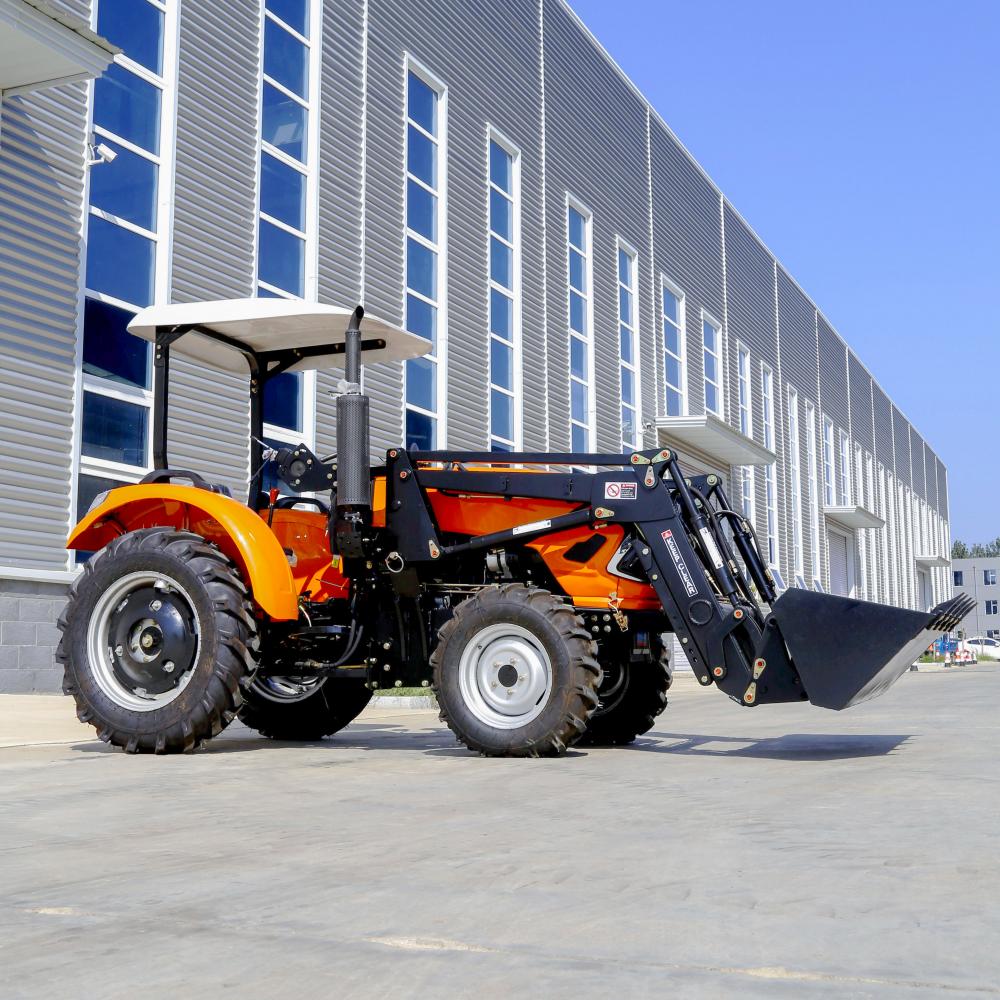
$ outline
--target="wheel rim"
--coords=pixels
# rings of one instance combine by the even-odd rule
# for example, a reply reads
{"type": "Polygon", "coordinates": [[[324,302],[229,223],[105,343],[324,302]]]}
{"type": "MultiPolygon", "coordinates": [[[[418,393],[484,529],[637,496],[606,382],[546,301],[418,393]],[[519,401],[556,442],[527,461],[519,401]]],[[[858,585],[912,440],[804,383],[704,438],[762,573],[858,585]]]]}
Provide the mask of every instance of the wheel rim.
{"type": "Polygon", "coordinates": [[[292,703],[304,700],[309,697],[322,687],[326,679],[322,677],[275,676],[269,675],[256,678],[253,683],[252,687],[254,691],[269,700],[282,703],[292,703]]]}
{"type": "Polygon", "coordinates": [[[169,575],[152,571],[140,571],[122,576],[102,594],[90,616],[87,635],[87,650],[94,678],[102,693],[119,706],[132,711],[147,712],[161,708],[175,700],[191,680],[200,650],[201,628],[193,600],[183,586],[169,575]]]}
{"type": "Polygon", "coordinates": [[[624,696],[628,685],[628,667],[618,662],[610,665],[602,664],[603,674],[602,682],[597,692],[599,703],[598,707],[595,711],[594,716],[604,714],[617,706],[624,696]]]}
{"type": "Polygon", "coordinates": [[[543,711],[552,689],[552,670],[549,655],[536,636],[521,626],[506,622],[489,626],[478,632],[466,645],[459,664],[459,679],[461,694],[468,708],[479,721],[497,729],[516,729],[529,723],[543,711]]]}

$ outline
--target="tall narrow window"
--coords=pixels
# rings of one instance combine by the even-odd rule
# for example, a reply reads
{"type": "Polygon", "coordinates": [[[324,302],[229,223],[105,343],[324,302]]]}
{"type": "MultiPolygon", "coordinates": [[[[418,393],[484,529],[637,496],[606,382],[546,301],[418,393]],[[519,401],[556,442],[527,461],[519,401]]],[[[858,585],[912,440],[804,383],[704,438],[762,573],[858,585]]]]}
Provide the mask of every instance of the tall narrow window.
{"type": "MultiPolygon", "coordinates": [[[[873,530],[870,534],[871,542],[871,579],[870,600],[883,600],[883,589],[880,584],[878,541],[878,532],[873,530]]],[[[873,455],[865,451],[865,480],[867,500],[867,505],[872,512],[879,516],[879,502],[875,484],[873,455]]]]}
{"type": "MultiPolygon", "coordinates": [[[[265,0],[262,27],[261,133],[257,257],[257,296],[290,299],[316,296],[316,287],[307,287],[307,261],[314,250],[314,237],[310,235],[309,207],[313,198],[313,174],[318,152],[310,138],[315,116],[314,26],[310,0],[265,0]]],[[[286,372],[270,379],[265,385],[262,403],[266,440],[271,444],[292,443],[311,438],[311,428],[307,427],[306,401],[312,396],[313,375],[286,372]]],[[[267,479],[265,489],[276,484],[267,479]]]]}
{"type": "MultiPolygon", "coordinates": [[[[764,467],[765,519],[769,565],[778,566],[778,540],[777,517],[776,476],[775,463],[769,463],[764,467]]],[[[771,451],[775,451],[775,437],[773,371],[769,366],[761,364],[762,426],[764,447],[771,451]]]]}
{"type": "Polygon", "coordinates": [[[814,587],[821,581],[821,550],[817,456],[817,427],[815,407],[808,400],[805,404],[807,443],[807,474],[810,511],[810,546],[811,570],[814,587]]]}
{"type": "Polygon", "coordinates": [[[437,447],[441,403],[440,300],[441,213],[443,93],[412,68],[407,72],[406,180],[406,325],[408,330],[428,340],[432,347],[427,356],[407,361],[405,371],[405,435],[407,446],[427,450],[437,447]]]}
{"type": "Polygon", "coordinates": [[[151,465],[151,346],[127,333],[126,328],[135,312],[167,294],[163,261],[166,231],[160,188],[168,182],[170,136],[168,105],[173,95],[167,81],[174,69],[165,65],[164,38],[177,9],[151,0],[98,0],[96,30],[122,49],[122,53],[93,86],[93,140],[113,150],[115,158],[91,167],[86,246],[82,370],[82,428],[79,493],[81,503],[98,492],[140,477],[151,465]]]}
{"type": "Polygon", "coordinates": [[[723,392],[722,343],[721,327],[709,318],[703,315],[703,360],[705,410],[721,417],[724,416],[723,392]]]}
{"type": "Polygon", "coordinates": [[[838,502],[840,506],[847,507],[851,502],[851,450],[849,437],[844,431],[840,431],[838,440],[839,446],[838,493],[838,502]]]}
{"type": "Polygon", "coordinates": [[[622,444],[623,451],[637,450],[641,447],[639,422],[638,335],[638,319],[636,307],[637,261],[635,253],[619,244],[618,251],[618,291],[619,313],[620,369],[622,444]]]}
{"type": "Polygon", "coordinates": [[[824,504],[831,507],[835,505],[834,476],[834,431],[833,424],[828,418],[823,417],[823,470],[824,504]]]}
{"type": "MultiPolygon", "coordinates": [[[[751,363],[749,351],[743,345],[738,345],[737,356],[739,426],[741,434],[749,438],[753,437],[751,363]]],[[[754,493],[754,471],[752,466],[743,466],[741,470],[741,505],[743,515],[753,523],[755,516],[754,493]]]]}
{"type": "Polygon", "coordinates": [[[665,391],[665,415],[670,416],[684,415],[686,411],[686,385],[684,327],[684,297],[678,288],[663,279],[661,284],[665,391]]]}
{"type": "MultiPolygon", "coordinates": [[[[860,569],[860,597],[864,600],[872,599],[871,594],[872,588],[868,558],[868,548],[869,530],[861,530],[857,532],[858,558],[860,569]]],[[[853,477],[855,501],[858,505],[870,509],[871,500],[865,496],[865,482],[861,445],[855,444],[854,449],[853,477]]]]}
{"type": "Polygon", "coordinates": [[[571,449],[575,452],[588,452],[593,450],[594,423],[593,402],[593,349],[591,279],[591,221],[590,214],[570,203],[567,210],[568,298],[568,319],[570,338],[570,415],[571,449]]]}
{"type": "Polygon", "coordinates": [[[789,387],[788,394],[789,471],[791,502],[793,560],[793,572],[799,585],[804,587],[803,527],[802,522],[802,492],[800,454],[799,410],[797,392],[789,387]]]}
{"type": "Polygon", "coordinates": [[[492,137],[488,145],[489,289],[490,367],[490,446],[493,451],[509,452],[518,448],[520,424],[515,386],[518,351],[518,305],[516,291],[519,281],[519,230],[517,180],[517,153],[492,137]]]}

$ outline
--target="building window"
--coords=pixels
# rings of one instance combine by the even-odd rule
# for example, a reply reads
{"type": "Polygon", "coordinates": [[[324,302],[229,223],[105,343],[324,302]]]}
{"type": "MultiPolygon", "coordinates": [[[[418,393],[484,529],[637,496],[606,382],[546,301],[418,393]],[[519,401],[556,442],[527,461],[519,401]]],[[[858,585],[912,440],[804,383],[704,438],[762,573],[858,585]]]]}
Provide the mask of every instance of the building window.
{"type": "Polygon", "coordinates": [[[520,424],[516,388],[516,367],[519,362],[519,315],[517,290],[520,274],[519,243],[518,153],[492,136],[488,143],[489,290],[490,368],[490,446],[492,451],[511,452],[519,446],[520,424]]]}
{"type": "Polygon", "coordinates": [[[802,510],[799,421],[797,392],[789,387],[788,394],[789,469],[790,481],[792,526],[793,564],[795,577],[804,578],[802,510]]]}
{"type": "MultiPolygon", "coordinates": [[[[741,344],[737,346],[738,401],[739,423],[740,432],[747,438],[753,438],[752,416],[752,394],[751,363],[749,351],[741,344]]],[[[752,466],[743,466],[741,470],[741,506],[743,515],[752,522],[755,518],[754,505],[754,471],[752,466]]]]}
{"type": "MultiPolygon", "coordinates": [[[[870,600],[871,580],[868,558],[868,546],[869,532],[865,530],[857,531],[858,560],[860,569],[859,580],[859,595],[862,600],[870,600]]],[[[854,449],[853,480],[855,487],[855,503],[870,510],[871,498],[869,494],[866,503],[864,470],[861,445],[855,444],[854,449]]]]}
{"type": "Polygon", "coordinates": [[[591,291],[591,215],[571,202],[567,209],[568,299],[568,318],[570,339],[570,414],[571,448],[573,452],[592,452],[594,435],[592,302],[591,291]]]}
{"type": "Polygon", "coordinates": [[[723,390],[722,337],[720,326],[708,317],[703,314],[703,354],[704,376],[705,410],[724,418],[723,390]]]}
{"type": "Polygon", "coordinates": [[[998,604],[997,600],[985,600],[985,614],[989,616],[997,615],[998,604]]]}
{"type": "Polygon", "coordinates": [[[996,569],[983,569],[984,585],[989,586],[996,585],[997,581],[997,573],[996,569]]]}
{"type": "MultiPolygon", "coordinates": [[[[764,468],[765,502],[765,518],[769,564],[775,567],[778,563],[778,541],[777,518],[776,477],[775,463],[768,463],[764,468]]],[[[762,363],[761,368],[762,416],[763,445],[770,451],[775,451],[773,373],[770,367],[762,363]]]]}
{"type": "Polygon", "coordinates": [[[828,418],[823,417],[823,468],[824,504],[829,507],[835,506],[834,480],[834,431],[833,424],[828,418]]]}
{"type": "Polygon", "coordinates": [[[960,587],[964,586],[964,576],[963,571],[953,571],[953,581],[955,587],[960,587]]]}
{"type": "Polygon", "coordinates": [[[174,68],[164,66],[164,37],[177,12],[150,0],[98,0],[96,30],[122,49],[122,54],[93,85],[93,142],[106,144],[117,156],[90,168],[83,311],[82,394],[80,492],[85,492],[88,483],[101,482],[112,486],[137,479],[151,466],[151,345],[127,333],[127,325],[135,313],[166,293],[165,220],[161,218],[160,188],[168,183],[171,91],[166,74],[174,68]]]}
{"type": "Polygon", "coordinates": [[[1000,629],[986,629],[986,636],[993,639],[1000,638],[1000,629]]]}
{"type": "Polygon", "coordinates": [[[685,360],[684,309],[685,301],[683,293],[665,279],[661,279],[661,307],[663,326],[664,372],[665,384],[665,415],[670,416],[681,416],[686,412],[686,377],[685,360]]]}
{"type": "MultiPolygon", "coordinates": [[[[439,273],[442,235],[442,138],[444,130],[444,92],[412,67],[407,71],[406,127],[406,328],[429,341],[432,349],[426,356],[406,361],[405,369],[405,437],[407,446],[427,450],[437,448],[442,389],[440,310],[442,277],[439,273]]],[[[498,253],[498,268],[503,255],[498,253]]]]}
{"type": "Polygon", "coordinates": [[[816,437],[817,433],[816,412],[813,403],[805,402],[807,445],[807,480],[810,509],[810,550],[812,575],[814,586],[821,580],[821,560],[817,450],[816,437]]]}
{"type": "Polygon", "coordinates": [[[622,423],[621,439],[623,451],[638,450],[641,446],[641,437],[639,424],[638,319],[636,306],[637,272],[637,258],[635,252],[618,243],[618,293],[620,357],[621,419],[622,423]]]}
{"type": "Polygon", "coordinates": [[[851,471],[850,442],[848,436],[845,432],[839,431],[839,460],[840,458],[838,481],[838,501],[840,506],[845,507],[849,506],[851,502],[851,471]]]}

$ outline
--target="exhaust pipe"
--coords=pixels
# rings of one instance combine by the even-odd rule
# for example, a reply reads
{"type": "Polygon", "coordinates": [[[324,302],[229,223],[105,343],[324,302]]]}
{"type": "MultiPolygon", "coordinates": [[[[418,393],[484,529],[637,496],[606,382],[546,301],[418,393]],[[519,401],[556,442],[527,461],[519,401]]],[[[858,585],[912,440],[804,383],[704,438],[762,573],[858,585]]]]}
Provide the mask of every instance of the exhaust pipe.
{"type": "Polygon", "coordinates": [[[345,336],[345,377],[341,392],[336,401],[338,466],[337,471],[335,537],[337,551],[346,558],[359,558],[363,556],[362,533],[371,511],[371,488],[369,434],[369,399],[361,390],[361,340],[360,323],[365,311],[359,305],[352,314],[345,336]]]}

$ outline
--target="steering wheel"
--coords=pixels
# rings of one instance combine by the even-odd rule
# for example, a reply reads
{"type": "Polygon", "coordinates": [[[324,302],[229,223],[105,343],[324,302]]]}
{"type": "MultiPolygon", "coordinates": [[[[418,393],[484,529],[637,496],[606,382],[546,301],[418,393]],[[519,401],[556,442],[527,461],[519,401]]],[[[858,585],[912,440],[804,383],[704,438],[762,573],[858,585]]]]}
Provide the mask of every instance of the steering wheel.
{"type": "Polygon", "coordinates": [[[274,505],[275,509],[289,509],[301,504],[314,504],[318,510],[325,515],[330,515],[330,508],[328,504],[318,498],[303,496],[283,496],[278,499],[274,505]]]}

